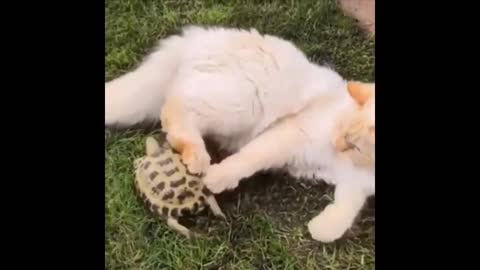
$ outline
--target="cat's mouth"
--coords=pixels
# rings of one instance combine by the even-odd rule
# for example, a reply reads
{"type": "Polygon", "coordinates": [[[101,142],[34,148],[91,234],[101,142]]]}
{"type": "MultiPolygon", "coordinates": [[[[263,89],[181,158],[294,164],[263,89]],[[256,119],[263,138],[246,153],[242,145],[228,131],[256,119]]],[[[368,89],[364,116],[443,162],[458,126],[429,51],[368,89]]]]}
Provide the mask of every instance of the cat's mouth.
{"type": "Polygon", "coordinates": [[[347,145],[347,149],[344,151],[351,150],[355,150],[359,152],[361,152],[360,148],[356,145],[352,143],[347,141],[346,143],[347,145]]]}
{"type": "Polygon", "coordinates": [[[356,145],[350,142],[347,142],[348,146],[348,148],[344,151],[352,150],[350,151],[354,151],[359,155],[355,158],[362,161],[359,163],[366,164],[373,164],[375,163],[375,159],[374,155],[367,152],[362,151],[362,149],[356,145]]]}
{"type": "Polygon", "coordinates": [[[369,164],[374,163],[374,159],[375,159],[373,155],[363,151],[360,147],[351,141],[347,135],[346,137],[342,137],[338,139],[337,138],[336,147],[339,152],[341,152],[345,153],[349,151],[354,151],[351,153],[357,153],[351,158],[362,160],[362,164],[363,163],[369,164]]]}
{"type": "Polygon", "coordinates": [[[338,151],[343,152],[351,150],[356,150],[360,152],[360,149],[355,144],[350,141],[345,137],[341,137],[337,139],[336,143],[336,147],[338,151]]]}

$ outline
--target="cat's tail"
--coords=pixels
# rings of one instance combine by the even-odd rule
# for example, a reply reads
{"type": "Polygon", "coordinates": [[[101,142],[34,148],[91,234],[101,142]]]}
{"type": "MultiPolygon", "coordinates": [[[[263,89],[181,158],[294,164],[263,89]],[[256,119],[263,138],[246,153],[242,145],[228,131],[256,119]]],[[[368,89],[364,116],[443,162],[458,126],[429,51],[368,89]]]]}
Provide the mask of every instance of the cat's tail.
{"type": "Polygon", "coordinates": [[[160,115],[161,108],[170,82],[175,74],[184,42],[183,38],[179,36],[173,36],[161,41],[157,49],[135,70],[109,82],[105,83],[105,126],[117,125],[124,126],[131,126],[147,120],[158,120],[160,115]]]}

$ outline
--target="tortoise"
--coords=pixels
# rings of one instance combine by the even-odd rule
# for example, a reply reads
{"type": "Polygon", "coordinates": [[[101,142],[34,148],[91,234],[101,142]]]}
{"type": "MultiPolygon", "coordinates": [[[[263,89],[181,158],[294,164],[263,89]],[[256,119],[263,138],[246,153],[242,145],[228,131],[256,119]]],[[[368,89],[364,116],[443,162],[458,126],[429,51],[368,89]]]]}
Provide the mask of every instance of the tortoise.
{"type": "Polygon", "coordinates": [[[192,236],[199,236],[199,234],[193,233],[187,228],[178,222],[179,217],[187,215],[195,215],[202,211],[208,207],[212,211],[214,215],[225,219],[225,216],[219,206],[213,194],[204,186],[200,175],[190,173],[187,167],[181,160],[181,155],[173,149],[166,140],[161,146],[157,140],[150,136],[146,138],[146,156],[134,160],[135,174],[135,186],[137,191],[146,207],[153,213],[165,220],[170,228],[179,233],[185,235],[188,239],[192,236]]]}

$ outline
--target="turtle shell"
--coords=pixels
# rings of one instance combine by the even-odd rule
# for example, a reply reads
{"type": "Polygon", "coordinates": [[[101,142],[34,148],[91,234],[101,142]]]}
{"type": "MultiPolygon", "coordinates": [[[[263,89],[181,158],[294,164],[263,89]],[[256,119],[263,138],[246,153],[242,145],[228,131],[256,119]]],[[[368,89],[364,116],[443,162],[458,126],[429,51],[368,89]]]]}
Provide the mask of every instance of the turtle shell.
{"type": "Polygon", "coordinates": [[[170,216],[175,218],[189,213],[194,214],[204,209],[206,204],[206,198],[209,194],[208,190],[203,186],[200,176],[189,173],[186,166],[182,163],[180,155],[173,150],[168,144],[164,143],[161,147],[146,156],[135,161],[136,176],[135,180],[136,188],[145,204],[152,212],[157,213],[163,216],[170,216]]]}

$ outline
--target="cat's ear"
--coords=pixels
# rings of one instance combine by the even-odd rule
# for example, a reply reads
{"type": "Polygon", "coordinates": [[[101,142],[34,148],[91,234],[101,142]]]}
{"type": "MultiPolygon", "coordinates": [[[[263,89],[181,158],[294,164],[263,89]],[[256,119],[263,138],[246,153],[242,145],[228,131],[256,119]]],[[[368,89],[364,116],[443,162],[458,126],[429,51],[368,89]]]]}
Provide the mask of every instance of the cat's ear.
{"type": "Polygon", "coordinates": [[[157,141],[152,137],[148,137],[146,140],[146,151],[147,155],[152,155],[160,150],[160,147],[157,141]]]}
{"type": "Polygon", "coordinates": [[[361,106],[362,106],[372,97],[373,97],[375,90],[375,84],[373,83],[365,83],[353,81],[351,81],[347,83],[347,89],[352,98],[361,106]]]}

